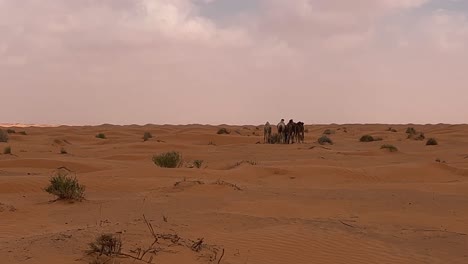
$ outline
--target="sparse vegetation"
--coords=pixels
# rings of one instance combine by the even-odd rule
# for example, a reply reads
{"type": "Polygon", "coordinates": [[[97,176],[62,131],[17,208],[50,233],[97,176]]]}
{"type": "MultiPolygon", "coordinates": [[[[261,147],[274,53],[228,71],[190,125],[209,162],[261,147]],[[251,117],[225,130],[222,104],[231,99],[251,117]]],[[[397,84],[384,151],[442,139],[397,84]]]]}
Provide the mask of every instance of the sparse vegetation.
{"type": "Polygon", "coordinates": [[[8,133],[5,131],[0,129],[0,142],[8,142],[8,133]]]}
{"type": "Polygon", "coordinates": [[[60,169],[50,178],[50,182],[49,186],[44,189],[47,192],[53,195],[58,197],[59,200],[63,200],[80,201],[84,199],[85,186],[80,184],[75,176],[70,176],[70,171],[62,169],[60,169]]]}
{"type": "Polygon", "coordinates": [[[164,168],[177,168],[181,166],[182,162],[182,157],[180,153],[179,152],[171,151],[173,152],[168,152],[153,156],[153,162],[158,166],[164,168]]]}
{"type": "Polygon", "coordinates": [[[370,135],[364,135],[360,138],[360,142],[367,142],[380,141],[383,139],[379,137],[374,137],[370,135]]]}
{"type": "Polygon", "coordinates": [[[62,147],[60,150],[60,154],[68,154],[67,150],[66,149],[62,147]]]}
{"type": "Polygon", "coordinates": [[[3,154],[7,155],[12,154],[12,151],[10,146],[8,146],[4,148],[3,154]]]}
{"type": "Polygon", "coordinates": [[[14,134],[17,132],[15,130],[11,129],[7,129],[7,133],[10,134],[14,134]]]}
{"type": "Polygon", "coordinates": [[[193,165],[197,168],[201,168],[203,164],[204,161],[202,160],[194,160],[193,165]]]}
{"type": "Polygon", "coordinates": [[[431,146],[438,145],[438,143],[436,139],[434,138],[429,138],[426,143],[427,146],[431,146]]]}
{"type": "Polygon", "coordinates": [[[325,135],[330,135],[335,134],[335,131],[330,129],[326,129],[323,133],[325,135]]]}
{"type": "Polygon", "coordinates": [[[96,138],[102,139],[106,139],[106,135],[104,133],[100,133],[96,135],[96,138]]]}
{"type": "Polygon", "coordinates": [[[228,134],[232,133],[225,128],[220,128],[217,132],[217,134],[221,135],[222,134],[228,134]]]}
{"type": "Polygon", "coordinates": [[[445,165],[446,161],[444,160],[439,159],[441,158],[437,158],[435,161],[439,163],[444,163],[445,165]]]}
{"type": "Polygon", "coordinates": [[[90,250],[89,248],[88,253],[95,253],[100,255],[113,256],[117,255],[121,253],[122,246],[122,242],[120,238],[112,234],[102,234],[93,242],[89,244],[90,250]]]}
{"type": "Polygon", "coordinates": [[[394,133],[399,131],[397,131],[397,130],[391,127],[389,127],[387,131],[394,132],[394,133]]]}
{"type": "Polygon", "coordinates": [[[318,142],[321,146],[322,145],[328,144],[333,145],[333,141],[328,137],[325,135],[321,136],[318,140],[318,142]]]}
{"type": "Polygon", "coordinates": [[[381,149],[385,149],[391,152],[397,152],[398,150],[398,148],[393,145],[389,144],[385,144],[381,146],[381,149]]]}
{"type": "Polygon", "coordinates": [[[415,129],[412,127],[408,127],[406,131],[406,134],[413,135],[415,135],[417,133],[415,129]]]}
{"type": "Polygon", "coordinates": [[[27,135],[26,131],[22,131],[18,133],[21,135],[27,135]]]}
{"type": "Polygon", "coordinates": [[[153,138],[152,134],[149,132],[145,132],[143,136],[143,140],[146,141],[147,141],[152,138],[153,138]]]}

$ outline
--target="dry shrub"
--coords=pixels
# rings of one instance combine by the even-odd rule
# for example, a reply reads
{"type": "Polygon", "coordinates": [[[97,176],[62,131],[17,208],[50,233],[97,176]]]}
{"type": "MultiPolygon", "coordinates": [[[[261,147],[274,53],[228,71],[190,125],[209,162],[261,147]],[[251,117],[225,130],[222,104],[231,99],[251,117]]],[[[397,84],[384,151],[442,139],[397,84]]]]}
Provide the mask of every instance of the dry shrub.
{"type": "Polygon", "coordinates": [[[217,132],[217,134],[221,135],[222,134],[228,134],[232,133],[225,128],[220,128],[217,132]]]}
{"type": "Polygon", "coordinates": [[[50,179],[50,185],[43,190],[53,195],[58,197],[59,200],[63,200],[80,201],[84,199],[85,186],[80,184],[75,176],[70,176],[70,171],[62,169],[58,169],[55,173],[50,179]]]}
{"type": "Polygon", "coordinates": [[[429,138],[426,143],[427,146],[431,146],[438,145],[438,143],[436,139],[434,138],[429,138]]]}
{"type": "Polygon", "coordinates": [[[102,234],[93,242],[89,244],[90,249],[88,251],[89,254],[95,253],[100,255],[113,256],[117,255],[121,253],[122,246],[122,242],[120,238],[112,234],[102,234]]]}
{"type": "Polygon", "coordinates": [[[145,132],[143,136],[143,140],[146,141],[147,141],[152,138],[153,138],[152,134],[149,132],[145,132]]]}
{"type": "Polygon", "coordinates": [[[385,144],[381,146],[381,149],[385,149],[391,152],[397,152],[398,150],[398,148],[393,145],[389,144],[385,144]]]}
{"type": "Polygon", "coordinates": [[[0,130],[0,142],[8,142],[8,133],[5,131],[1,129],[0,130]]]}
{"type": "Polygon", "coordinates": [[[153,156],[153,162],[158,166],[164,168],[177,168],[181,166],[182,164],[182,157],[180,153],[179,152],[171,151],[173,152],[168,152],[153,156]]]}
{"type": "Polygon", "coordinates": [[[321,136],[318,140],[318,142],[321,146],[322,145],[328,144],[333,145],[333,141],[328,137],[325,135],[321,136]]]}

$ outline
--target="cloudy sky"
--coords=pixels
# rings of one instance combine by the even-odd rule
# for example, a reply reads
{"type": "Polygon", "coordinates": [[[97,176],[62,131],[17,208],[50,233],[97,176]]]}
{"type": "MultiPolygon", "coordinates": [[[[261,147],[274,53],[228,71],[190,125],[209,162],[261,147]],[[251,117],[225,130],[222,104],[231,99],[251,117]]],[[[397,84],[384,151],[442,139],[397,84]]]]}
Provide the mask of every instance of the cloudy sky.
{"type": "Polygon", "coordinates": [[[468,123],[468,0],[0,0],[0,85],[1,99],[0,123],[94,124],[107,123],[122,124],[169,123],[173,124],[202,123],[258,124],[268,121],[276,123],[280,118],[300,120],[313,123],[468,123]]]}

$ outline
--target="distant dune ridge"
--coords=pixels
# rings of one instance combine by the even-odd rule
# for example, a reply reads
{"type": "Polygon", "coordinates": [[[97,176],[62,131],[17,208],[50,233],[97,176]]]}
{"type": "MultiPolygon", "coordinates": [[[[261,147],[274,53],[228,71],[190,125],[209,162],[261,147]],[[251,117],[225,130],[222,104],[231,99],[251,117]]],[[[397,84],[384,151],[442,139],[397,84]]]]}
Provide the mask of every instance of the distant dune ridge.
{"type": "Polygon", "coordinates": [[[467,264],[468,237],[468,125],[418,125],[354,124],[306,125],[304,144],[277,145],[263,144],[263,127],[259,125],[232,126],[190,125],[67,126],[28,124],[0,124],[2,128],[20,127],[27,133],[10,133],[7,142],[0,143],[0,152],[11,146],[12,154],[0,154],[0,263],[47,263],[51,264],[84,263],[145,263],[134,259],[148,249],[142,260],[153,258],[153,263],[285,264],[338,263],[408,263],[467,264]],[[44,191],[57,168],[63,169],[85,187],[85,200],[72,202],[60,200],[44,191]],[[95,253],[86,254],[91,242],[99,246],[102,241],[123,242],[120,251],[112,251],[115,256],[101,256],[95,253]],[[154,156],[174,151],[183,159],[173,168],[161,168],[151,160],[154,156]],[[409,139],[406,131],[410,127],[437,141],[438,145],[427,146],[425,141],[409,139]],[[320,145],[317,141],[328,129],[333,144],[320,145]],[[370,135],[379,141],[359,142],[364,135],[370,135]],[[226,128],[230,134],[217,134],[219,128],[226,128]],[[105,137],[95,138],[101,132],[105,137]]]}

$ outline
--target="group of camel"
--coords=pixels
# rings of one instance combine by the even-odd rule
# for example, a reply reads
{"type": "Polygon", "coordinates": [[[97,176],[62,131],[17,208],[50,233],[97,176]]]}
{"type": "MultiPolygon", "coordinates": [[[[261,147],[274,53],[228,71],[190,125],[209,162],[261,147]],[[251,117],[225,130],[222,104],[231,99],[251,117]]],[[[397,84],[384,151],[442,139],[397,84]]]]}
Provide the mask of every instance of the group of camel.
{"type": "Polygon", "coordinates": [[[264,129],[264,143],[272,143],[289,144],[297,142],[298,143],[304,143],[304,135],[305,131],[303,122],[299,122],[295,123],[291,118],[287,124],[284,123],[284,119],[281,119],[277,126],[277,134],[272,137],[272,128],[269,122],[266,122],[264,129]],[[275,137],[278,140],[274,140],[275,137]]]}

